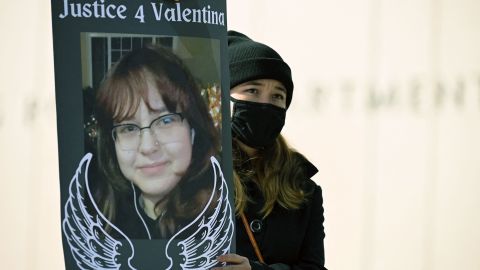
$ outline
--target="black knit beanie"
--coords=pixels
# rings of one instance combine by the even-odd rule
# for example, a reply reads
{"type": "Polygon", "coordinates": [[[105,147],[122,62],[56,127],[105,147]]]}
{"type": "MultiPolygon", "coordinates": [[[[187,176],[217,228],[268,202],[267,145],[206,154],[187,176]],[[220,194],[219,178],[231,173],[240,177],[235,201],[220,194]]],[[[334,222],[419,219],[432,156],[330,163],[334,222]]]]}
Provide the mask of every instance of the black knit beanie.
{"type": "Polygon", "coordinates": [[[228,31],[228,49],[229,57],[230,79],[230,89],[242,83],[253,80],[262,79],[274,79],[279,81],[283,84],[287,91],[286,107],[288,108],[291,102],[293,91],[293,85],[290,68],[276,51],[264,44],[254,41],[245,35],[235,31],[228,31]]]}

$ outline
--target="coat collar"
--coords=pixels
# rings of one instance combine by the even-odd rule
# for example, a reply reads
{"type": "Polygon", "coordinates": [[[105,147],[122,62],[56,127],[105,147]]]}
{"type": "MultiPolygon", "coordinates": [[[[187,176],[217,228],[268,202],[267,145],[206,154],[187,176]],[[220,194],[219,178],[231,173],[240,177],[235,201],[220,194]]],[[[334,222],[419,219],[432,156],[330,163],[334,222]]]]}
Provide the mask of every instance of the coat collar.
{"type": "Polygon", "coordinates": [[[307,178],[311,178],[319,171],[316,167],[316,166],[312,164],[309,160],[305,159],[307,158],[301,154],[297,152],[295,152],[295,156],[299,161],[304,170],[305,174],[305,175],[307,178]]]}

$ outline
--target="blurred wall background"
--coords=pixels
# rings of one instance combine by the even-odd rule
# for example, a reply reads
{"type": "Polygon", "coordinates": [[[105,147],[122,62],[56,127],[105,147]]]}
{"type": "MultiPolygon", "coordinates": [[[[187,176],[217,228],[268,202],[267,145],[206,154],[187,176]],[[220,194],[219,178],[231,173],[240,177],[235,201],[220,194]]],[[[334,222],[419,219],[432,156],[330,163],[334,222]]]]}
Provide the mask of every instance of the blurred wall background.
{"type": "MultiPolygon", "coordinates": [[[[228,0],[228,28],[240,31],[275,48],[292,67],[296,89],[284,132],[291,144],[317,165],[320,171],[314,180],[324,188],[327,268],[343,270],[413,270],[480,269],[480,129],[480,2],[473,0],[340,0],[336,1],[314,0],[293,1],[277,0],[228,0]]],[[[2,269],[64,269],[61,242],[58,166],[50,9],[49,2],[33,1],[23,2],[1,1],[0,6],[0,32],[2,39],[0,54],[0,167],[3,186],[0,198],[1,221],[0,226],[2,269]]]]}
{"type": "Polygon", "coordinates": [[[380,270],[407,269],[411,270],[480,269],[480,153],[480,2],[472,0],[419,0],[395,1],[391,0],[289,1],[267,0],[263,1],[228,1],[229,28],[239,30],[275,48],[292,67],[295,85],[294,96],[284,132],[290,143],[317,165],[320,171],[314,179],[323,187],[326,222],[326,260],[329,269],[355,270],[380,270]]]}

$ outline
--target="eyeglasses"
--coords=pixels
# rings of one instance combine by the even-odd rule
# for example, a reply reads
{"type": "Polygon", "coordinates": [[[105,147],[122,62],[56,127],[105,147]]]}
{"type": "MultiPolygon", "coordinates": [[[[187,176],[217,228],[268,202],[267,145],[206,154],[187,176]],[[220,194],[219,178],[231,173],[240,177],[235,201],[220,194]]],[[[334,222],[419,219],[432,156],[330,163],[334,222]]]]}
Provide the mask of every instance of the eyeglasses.
{"type": "Polygon", "coordinates": [[[137,150],[140,144],[141,134],[142,130],[146,129],[150,129],[158,142],[164,144],[175,140],[182,126],[182,122],[184,118],[181,113],[171,113],[160,116],[152,121],[149,126],[141,127],[134,124],[123,124],[117,125],[112,128],[112,136],[114,140],[122,150],[137,150]]]}

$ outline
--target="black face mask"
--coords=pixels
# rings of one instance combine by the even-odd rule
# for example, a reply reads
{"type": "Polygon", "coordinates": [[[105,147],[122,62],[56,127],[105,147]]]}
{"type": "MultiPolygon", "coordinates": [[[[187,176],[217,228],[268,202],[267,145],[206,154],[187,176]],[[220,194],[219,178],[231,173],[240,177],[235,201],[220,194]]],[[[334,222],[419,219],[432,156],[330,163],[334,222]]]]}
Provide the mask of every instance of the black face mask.
{"type": "Polygon", "coordinates": [[[286,109],[270,104],[238,100],[231,98],[233,102],[232,127],[232,134],[243,143],[254,148],[261,148],[269,146],[273,144],[284,126],[286,114],[286,109]]]}

